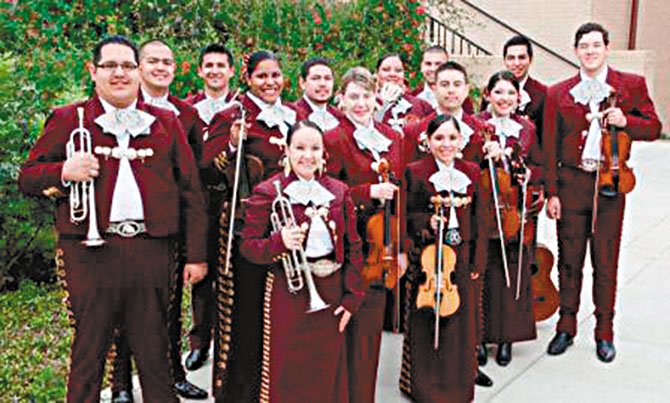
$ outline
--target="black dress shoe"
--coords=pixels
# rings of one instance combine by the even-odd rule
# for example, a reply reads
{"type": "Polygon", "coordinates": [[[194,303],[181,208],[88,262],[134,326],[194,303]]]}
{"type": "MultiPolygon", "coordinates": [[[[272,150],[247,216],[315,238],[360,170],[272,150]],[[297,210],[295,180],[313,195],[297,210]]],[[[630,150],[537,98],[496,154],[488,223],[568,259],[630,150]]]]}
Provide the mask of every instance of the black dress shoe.
{"type": "Polygon", "coordinates": [[[551,341],[548,347],[547,351],[549,355],[559,355],[564,353],[567,349],[567,348],[573,344],[573,337],[566,332],[557,332],[553,339],[551,341]]]}
{"type": "Polygon", "coordinates": [[[511,362],[512,358],[512,342],[504,342],[499,344],[496,357],[496,362],[501,366],[507,366],[511,362]]]}
{"type": "Polygon", "coordinates": [[[112,392],[112,403],[133,403],[133,396],[132,392],[124,390],[116,392],[112,392]]]}
{"type": "Polygon", "coordinates": [[[483,343],[479,345],[477,345],[477,359],[479,366],[485,366],[487,362],[488,354],[488,352],[485,344],[483,343]]]}
{"type": "Polygon", "coordinates": [[[174,388],[179,396],[188,399],[194,399],[199,400],[208,398],[208,393],[204,390],[200,388],[186,380],[175,383],[174,388]]]}
{"type": "Polygon", "coordinates": [[[199,369],[207,359],[208,353],[206,349],[192,349],[189,353],[185,361],[185,367],[191,371],[199,369]]]}
{"type": "Polygon", "coordinates": [[[598,359],[603,362],[608,363],[613,361],[616,355],[616,351],[613,342],[604,340],[596,340],[596,350],[598,359]]]}
{"type": "Polygon", "coordinates": [[[490,387],[494,384],[490,377],[485,374],[479,369],[477,371],[477,375],[475,379],[475,384],[479,386],[486,387],[490,387]]]}

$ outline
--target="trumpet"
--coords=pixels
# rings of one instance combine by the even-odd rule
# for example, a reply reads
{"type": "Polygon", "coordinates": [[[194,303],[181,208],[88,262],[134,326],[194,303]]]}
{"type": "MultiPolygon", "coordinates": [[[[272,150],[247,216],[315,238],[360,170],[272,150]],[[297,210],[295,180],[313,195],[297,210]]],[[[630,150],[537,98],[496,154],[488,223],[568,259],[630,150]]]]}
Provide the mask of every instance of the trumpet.
{"type": "MultiPolygon", "coordinates": [[[[89,247],[97,247],[102,245],[106,242],[101,236],[98,229],[95,196],[94,179],[90,179],[86,181],[72,183],[69,197],[70,207],[70,221],[75,224],[79,224],[89,217],[88,223],[89,225],[86,238],[81,243],[89,247]]],[[[69,139],[66,145],[66,155],[67,159],[71,159],[77,151],[89,154],[92,153],[91,133],[84,127],[84,109],[80,106],[77,110],[79,121],[79,126],[71,132],[69,139]]]]}
{"type": "MultiPolygon", "coordinates": [[[[306,282],[309,295],[309,306],[307,313],[316,312],[327,308],[329,305],[325,303],[318,293],[316,289],[310,267],[305,254],[304,248],[301,246],[300,248],[291,250],[290,254],[286,252],[282,257],[282,263],[287,280],[288,288],[290,293],[295,293],[301,290],[306,282]]],[[[274,232],[280,231],[284,228],[296,225],[292,208],[290,202],[286,197],[282,196],[280,184],[280,180],[275,180],[273,183],[277,192],[277,196],[272,203],[271,221],[274,232]]]]}

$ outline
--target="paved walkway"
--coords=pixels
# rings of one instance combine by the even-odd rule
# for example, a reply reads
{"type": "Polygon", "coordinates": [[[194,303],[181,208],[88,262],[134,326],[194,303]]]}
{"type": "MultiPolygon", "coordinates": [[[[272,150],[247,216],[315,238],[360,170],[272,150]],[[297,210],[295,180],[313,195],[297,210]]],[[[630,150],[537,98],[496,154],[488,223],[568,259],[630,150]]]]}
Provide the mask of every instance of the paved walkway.
{"type": "MultiPolygon", "coordinates": [[[[594,320],[591,300],[592,270],[588,261],[585,269],[578,332],[574,345],[563,356],[551,357],[546,354],[546,347],[553,334],[557,316],[538,324],[538,340],[515,344],[513,348],[513,360],[507,368],[499,367],[492,358],[483,370],[495,380],[492,388],[476,388],[475,402],[513,403],[532,402],[556,403],[571,402],[668,402],[670,398],[662,398],[670,377],[670,280],[670,167],[670,141],[650,143],[635,143],[632,158],[637,178],[637,187],[628,197],[623,233],[615,323],[617,358],[612,364],[604,364],[596,359],[593,337],[594,320]]],[[[397,388],[402,341],[399,335],[384,334],[377,394],[377,402],[406,402],[397,388]]],[[[542,218],[539,226],[539,240],[556,252],[556,240],[553,222],[542,218]]],[[[189,374],[189,379],[201,386],[209,387],[211,375],[211,359],[204,368],[189,374]]],[[[557,274],[555,268],[552,275],[557,284],[557,274]]]]}

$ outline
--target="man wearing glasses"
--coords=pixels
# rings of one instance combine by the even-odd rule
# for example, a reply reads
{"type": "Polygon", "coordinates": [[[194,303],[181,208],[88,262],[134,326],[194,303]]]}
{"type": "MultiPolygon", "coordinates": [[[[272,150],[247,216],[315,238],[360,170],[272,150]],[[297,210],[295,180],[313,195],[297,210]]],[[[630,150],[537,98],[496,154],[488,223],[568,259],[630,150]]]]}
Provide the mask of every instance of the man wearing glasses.
{"type": "MultiPolygon", "coordinates": [[[[201,154],[204,124],[193,107],[169,93],[169,87],[174,79],[176,65],[173,52],[165,42],[155,39],[142,43],[139,53],[140,61],[139,65],[140,85],[139,101],[170,111],[177,115],[188,140],[197,162],[201,154]]],[[[184,278],[189,279],[192,274],[184,269],[182,260],[176,267],[170,293],[167,322],[170,342],[170,358],[175,390],[179,396],[189,399],[205,399],[208,393],[187,380],[181,361],[181,307],[184,278]]],[[[130,359],[131,355],[125,335],[119,333],[115,339],[116,353],[112,355],[113,363],[112,389],[113,403],[125,403],[132,402],[132,388],[130,359]]],[[[192,296],[205,282],[211,289],[211,281],[201,281],[193,288],[192,296]]],[[[211,291],[208,303],[212,303],[211,291]]],[[[179,227],[185,226],[182,221],[179,227]]]]}
{"type": "Polygon", "coordinates": [[[110,347],[115,329],[120,329],[126,336],[137,363],[144,402],[177,402],[168,359],[168,335],[166,323],[169,292],[178,260],[180,222],[184,222],[185,272],[190,273],[189,282],[196,283],[206,275],[206,208],[195,162],[178,119],[173,113],[138,102],[139,83],[138,52],[134,44],[124,37],[116,36],[104,39],[94,49],[89,71],[95,86],[95,94],[86,101],[56,109],[46,122],[43,134],[32,149],[19,175],[19,186],[24,193],[36,196],[48,196],[55,199],[58,240],[57,260],[62,271],[74,328],[66,400],[73,402],[99,401],[105,357],[110,347]],[[78,183],[92,181],[95,188],[88,199],[96,201],[81,225],[72,224],[69,195],[78,183]],[[104,244],[94,247],[82,245],[91,221],[91,213],[95,215],[104,244]],[[81,150],[76,130],[81,124],[90,134],[91,149],[81,150]],[[72,136],[76,145],[74,152],[66,151],[66,144],[72,136]]]}

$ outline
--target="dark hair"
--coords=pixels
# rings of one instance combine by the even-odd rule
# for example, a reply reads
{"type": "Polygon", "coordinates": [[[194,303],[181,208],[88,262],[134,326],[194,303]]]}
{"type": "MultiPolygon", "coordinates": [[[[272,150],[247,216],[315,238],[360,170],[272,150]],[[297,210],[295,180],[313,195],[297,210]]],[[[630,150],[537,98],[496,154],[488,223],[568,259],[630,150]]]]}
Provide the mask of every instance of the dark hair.
{"type": "Polygon", "coordinates": [[[315,57],[305,61],[302,65],[300,74],[303,79],[306,79],[309,74],[311,68],[318,65],[322,65],[328,67],[332,71],[331,61],[329,59],[321,57],[315,57]]]}
{"type": "Polygon", "coordinates": [[[436,71],[435,76],[437,77],[441,72],[449,70],[453,70],[461,72],[464,76],[466,84],[467,83],[469,82],[467,72],[464,66],[454,61],[447,61],[438,67],[436,71]]]}
{"type": "Polygon", "coordinates": [[[223,45],[221,44],[215,43],[207,46],[202,50],[199,56],[198,62],[198,66],[201,67],[204,60],[205,55],[213,53],[220,53],[225,54],[228,60],[229,66],[233,66],[234,60],[232,51],[223,45]]]}
{"type": "Polygon", "coordinates": [[[600,24],[591,22],[587,22],[589,23],[582,24],[578,29],[575,35],[574,47],[577,48],[579,42],[583,36],[589,33],[594,32],[601,32],[605,46],[609,46],[609,32],[600,24]]]}
{"type": "Polygon", "coordinates": [[[440,45],[432,45],[423,50],[422,55],[422,59],[426,54],[431,53],[439,53],[437,52],[443,53],[447,55],[448,58],[449,54],[445,47],[444,47],[440,45]]]}
{"type": "Polygon", "coordinates": [[[323,132],[320,127],[311,121],[304,119],[306,120],[301,120],[292,125],[287,133],[286,139],[286,143],[287,147],[291,144],[291,141],[294,133],[301,129],[306,128],[311,128],[317,130],[323,136],[323,132]]]}
{"type": "Polygon", "coordinates": [[[252,75],[259,63],[266,60],[273,60],[280,64],[279,60],[273,52],[264,50],[260,50],[253,53],[249,56],[247,63],[246,72],[246,76],[249,77],[252,75]]]}
{"type": "Polygon", "coordinates": [[[426,132],[428,139],[444,124],[451,121],[454,125],[455,129],[460,133],[460,126],[457,119],[451,115],[447,114],[440,114],[430,121],[427,128],[426,132]]]}
{"type": "Polygon", "coordinates": [[[113,35],[105,38],[99,42],[94,48],[92,52],[93,62],[95,66],[100,62],[101,56],[101,52],[103,47],[109,44],[117,44],[121,45],[126,46],[132,49],[134,56],[135,62],[139,64],[139,52],[137,46],[131,41],[127,38],[123,36],[119,35],[113,35]]]}
{"type": "Polygon", "coordinates": [[[399,53],[386,53],[388,54],[384,54],[381,58],[379,58],[377,62],[375,71],[378,71],[382,63],[387,59],[392,57],[396,57],[400,59],[404,66],[405,62],[402,57],[399,53]]]}
{"type": "Polygon", "coordinates": [[[171,50],[172,52],[171,46],[161,39],[154,38],[146,41],[140,44],[139,48],[139,52],[140,58],[141,58],[145,48],[146,47],[153,44],[159,44],[165,46],[171,50]]]}
{"type": "Polygon", "coordinates": [[[520,35],[516,35],[511,38],[504,44],[503,51],[503,57],[507,57],[508,48],[512,46],[526,46],[527,52],[529,59],[533,59],[533,50],[531,42],[526,36],[520,35]]]}
{"type": "Polygon", "coordinates": [[[511,83],[518,92],[520,89],[519,81],[516,78],[510,71],[504,70],[503,71],[499,71],[493,74],[490,78],[487,85],[487,92],[490,93],[499,81],[507,81],[511,83]]]}

